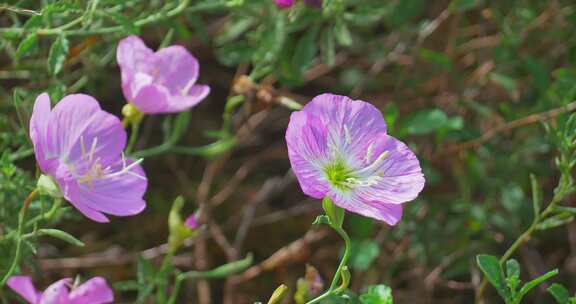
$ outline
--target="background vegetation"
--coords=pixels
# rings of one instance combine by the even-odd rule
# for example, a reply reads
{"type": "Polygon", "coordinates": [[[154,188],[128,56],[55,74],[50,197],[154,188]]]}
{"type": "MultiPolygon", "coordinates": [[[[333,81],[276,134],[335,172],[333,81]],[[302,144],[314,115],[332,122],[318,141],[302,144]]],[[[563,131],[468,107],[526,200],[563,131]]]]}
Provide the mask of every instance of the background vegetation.
{"type": "MultiPolygon", "coordinates": [[[[576,106],[576,5],[573,1],[391,0],[325,0],[321,10],[298,3],[290,9],[279,9],[272,0],[142,1],[92,0],[88,1],[10,1],[0,6],[0,272],[5,272],[14,244],[1,237],[16,228],[18,210],[35,183],[36,169],[27,130],[34,97],[47,90],[54,100],[74,91],[96,95],[105,109],[120,116],[124,104],[115,54],[118,39],[137,33],[153,48],[170,44],[184,44],[201,62],[200,80],[213,88],[208,98],[188,114],[147,116],[135,149],[147,160],[143,163],[150,180],[147,211],[137,217],[117,219],[107,225],[92,223],[72,211],[57,218],[58,227],[87,243],[82,248],[48,237],[25,243],[26,270],[43,286],[64,276],[104,276],[111,282],[118,282],[116,296],[122,301],[133,302],[137,294],[126,281],[145,283],[146,273],[161,261],[168,232],[167,217],[174,198],[184,196],[186,212],[205,209],[202,233],[175,256],[175,264],[182,269],[208,269],[253,254],[254,260],[248,271],[225,279],[185,281],[181,303],[249,303],[266,300],[281,282],[293,293],[308,264],[316,268],[325,282],[329,282],[341,249],[339,238],[326,227],[309,229],[322,204],[304,197],[290,171],[283,134],[295,102],[303,104],[321,92],[333,92],[372,102],[383,111],[391,134],[409,143],[419,157],[428,183],[419,199],[407,204],[403,220],[395,228],[351,215],[345,225],[353,239],[351,290],[359,292],[373,283],[390,285],[397,303],[471,303],[484,278],[475,260],[479,253],[501,257],[525,230],[552,217],[547,226],[532,230],[513,255],[522,268],[520,277],[524,282],[557,268],[560,273],[525,296],[525,303],[553,303],[547,284],[559,281],[573,293],[576,285],[576,226],[571,222],[573,209],[555,210],[534,221],[550,202],[571,206],[574,129],[565,121],[576,106]]],[[[485,294],[488,303],[496,303],[498,294],[490,287],[485,294]]],[[[30,206],[36,215],[49,204],[40,200],[30,206]]],[[[1,290],[4,301],[13,295],[1,290]]]]}

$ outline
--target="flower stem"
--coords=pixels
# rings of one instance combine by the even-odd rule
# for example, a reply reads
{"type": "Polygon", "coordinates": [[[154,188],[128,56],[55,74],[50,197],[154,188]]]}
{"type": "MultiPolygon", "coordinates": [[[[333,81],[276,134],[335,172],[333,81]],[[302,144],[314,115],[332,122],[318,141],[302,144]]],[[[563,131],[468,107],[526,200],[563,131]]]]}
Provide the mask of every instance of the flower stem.
{"type": "Polygon", "coordinates": [[[350,256],[350,250],[351,246],[350,245],[351,241],[348,235],[341,227],[334,225],[330,225],[332,229],[334,229],[343,239],[345,244],[344,253],[330,285],[329,289],[321,295],[305,304],[311,304],[318,303],[322,300],[327,298],[332,295],[337,293],[336,291],[338,288],[338,284],[341,278],[341,274],[347,263],[350,256]]]}
{"type": "Polygon", "coordinates": [[[129,140],[127,147],[125,151],[125,154],[129,155],[133,149],[137,141],[139,135],[140,121],[136,121],[131,124],[131,132],[129,140]]]}
{"type": "Polygon", "coordinates": [[[7,281],[14,273],[20,261],[21,255],[22,246],[23,238],[24,222],[27,210],[31,202],[35,198],[39,191],[38,189],[34,189],[25,199],[22,207],[18,217],[18,226],[16,243],[16,247],[13,260],[9,268],[5,274],[0,282],[0,289],[3,288],[7,281]]]}

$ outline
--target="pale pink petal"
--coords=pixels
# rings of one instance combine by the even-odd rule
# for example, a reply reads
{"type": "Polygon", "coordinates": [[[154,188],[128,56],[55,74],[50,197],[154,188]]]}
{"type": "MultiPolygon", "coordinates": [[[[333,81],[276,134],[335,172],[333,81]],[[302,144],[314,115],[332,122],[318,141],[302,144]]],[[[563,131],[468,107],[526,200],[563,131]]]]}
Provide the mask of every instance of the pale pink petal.
{"type": "Polygon", "coordinates": [[[168,107],[165,110],[165,112],[181,112],[185,110],[195,106],[203,100],[210,92],[210,87],[206,85],[194,85],[189,91],[186,96],[171,96],[168,107]]]}
{"type": "Polygon", "coordinates": [[[148,113],[162,113],[166,112],[169,107],[169,101],[170,95],[169,91],[165,88],[161,86],[155,84],[151,84],[143,87],[139,90],[137,95],[132,102],[141,112],[148,113]]]}
{"type": "Polygon", "coordinates": [[[33,304],[37,304],[40,298],[41,293],[36,290],[34,286],[30,277],[26,276],[13,276],[8,279],[7,284],[8,287],[25,299],[28,303],[33,304]]]}
{"type": "Polygon", "coordinates": [[[122,87],[124,95],[131,102],[137,93],[133,88],[132,84],[135,78],[135,73],[141,73],[150,74],[155,72],[153,68],[155,59],[153,51],[147,47],[139,37],[135,36],[128,36],[119,42],[116,55],[118,64],[121,68],[122,87]]]}
{"type": "Polygon", "coordinates": [[[398,204],[392,204],[377,202],[367,201],[360,197],[355,192],[344,192],[337,189],[332,189],[328,195],[333,202],[336,205],[351,212],[359,214],[363,216],[386,222],[390,225],[396,225],[402,216],[402,205],[398,204]]]}
{"type": "Polygon", "coordinates": [[[71,279],[63,279],[54,283],[47,288],[42,294],[39,304],[69,304],[69,298],[68,287],[71,283],[71,279]]]}
{"type": "Polygon", "coordinates": [[[91,151],[92,145],[95,144],[94,157],[100,157],[102,162],[105,163],[112,161],[111,157],[117,158],[123,149],[126,141],[126,134],[118,118],[113,115],[101,110],[98,102],[93,97],[83,94],[73,94],[65,97],[54,107],[51,118],[48,138],[51,142],[54,153],[58,153],[59,157],[63,162],[70,163],[74,163],[81,159],[84,154],[86,159],[91,151]],[[82,142],[86,153],[82,153],[82,142]]]}
{"type": "Polygon", "coordinates": [[[344,155],[351,156],[350,160],[356,159],[360,159],[364,156],[368,143],[372,137],[379,133],[386,133],[386,124],[380,111],[375,107],[369,103],[359,100],[353,100],[345,96],[329,94],[323,94],[314,98],[304,107],[302,111],[312,113],[320,118],[329,131],[329,146],[339,151],[344,155]]]}
{"type": "Polygon", "coordinates": [[[415,199],[422,190],[425,184],[425,180],[418,160],[414,153],[402,142],[388,135],[381,133],[371,141],[371,151],[370,160],[365,164],[367,169],[359,173],[358,179],[363,180],[367,180],[371,185],[367,187],[358,187],[357,190],[359,196],[366,201],[375,201],[384,203],[397,204],[403,203],[415,199]]]}
{"type": "Polygon", "coordinates": [[[189,216],[188,216],[185,221],[185,225],[191,229],[196,229],[199,227],[198,223],[194,214],[193,214],[189,216]]]}
{"type": "Polygon", "coordinates": [[[156,83],[165,87],[170,91],[171,95],[187,95],[187,91],[196,83],[198,77],[199,69],[198,62],[194,56],[188,52],[188,50],[182,46],[174,45],[159,50],[155,53],[157,60],[156,67],[159,71],[155,76],[155,81],[156,83]]]}
{"type": "Polygon", "coordinates": [[[50,172],[56,164],[58,155],[58,151],[50,151],[49,146],[47,142],[48,138],[47,134],[48,130],[51,113],[51,107],[49,95],[47,93],[43,93],[37,97],[34,106],[32,116],[30,120],[30,137],[34,147],[36,159],[40,168],[44,172],[50,172]]]}
{"type": "Polygon", "coordinates": [[[99,304],[112,303],[114,299],[113,291],[102,277],[96,277],[87,281],[70,292],[70,304],[99,304]]]}
{"type": "MultiPolygon", "coordinates": [[[[69,183],[67,190],[69,201],[77,207],[84,206],[96,211],[117,216],[126,216],[138,214],[144,210],[146,204],[143,198],[147,185],[147,180],[144,172],[140,165],[135,165],[129,172],[120,174],[112,177],[106,177],[83,183],[69,183]]],[[[110,172],[120,172],[123,166],[119,163],[111,167],[110,172]]],[[[130,165],[131,161],[126,164],[130,165]]]]}
{"type": "Polygon", "coordinates": [[[329,189],[323,170],[329,158],[329,150],[327,146],[327,140],[328,132],[322,121],[316,117],[303,111],[292,113],[286,133],[286,141],[288,145],[288,155],[294,172],[304,193],[315,198],[322,198],[329,189]]]}

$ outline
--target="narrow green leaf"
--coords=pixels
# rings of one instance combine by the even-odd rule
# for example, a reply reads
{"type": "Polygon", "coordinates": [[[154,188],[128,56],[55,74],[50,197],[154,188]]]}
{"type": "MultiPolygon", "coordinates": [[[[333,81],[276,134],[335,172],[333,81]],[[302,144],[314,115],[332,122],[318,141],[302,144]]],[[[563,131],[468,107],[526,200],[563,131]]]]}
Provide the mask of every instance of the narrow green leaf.
{"type": "Polygon", "coordinates": [[[298,70],[300,75],[304,73],[308,69],[312,63],[317,53],[317,45],[318,27],[314,27],[309,30],[298,40],[292,61],[293,66],[298,70]]]}
{"type": "Polygon", "coordinates": [[[570,213],[566,212],[562,212],[551,217],[538,224],[535,229],[541,230],[545,230],[555,228],[569,223],[573,221],[574,217],[575,216],[570,213]]]}
{"type": "Polygon", "coordinates": [[[63,66],[69,51],[69,43],[67,39],[64,35],[59,35],[58,37],[51,46],[47,62],[48,66],[48,70],[51,75],[55,75],[59,73],[63,66]]]}
{"type": "Polygon", "coordinates": [[[335,63],[335,48],[334,37],[333,32],[331,28],[327,28],[322,32],[321,39],[321,51],[323,62],[329,66],[333,66],[335,63]]]}
{"type": "Polygon", "coordinates": [[[39,235],[44,235],[52,237],[57,238],[71,244],[76,246],[83,247],[84,243],[66,232],[56,229],[38,229],[36,233],[39,235]]]}
{"type": "Polygon", "coordinates": [[[280,303],[286,294],[287,290],[288,292],[288,288],[286,285],[282,284],[275,290],[267,303],[268,304],[275,304],[280,303]]]}
{"type": "Polygon", "coordinates": [[[15,54],[16,59],[20,59],[27,55],[37,44],[38,42],[38,37],[36,33],[32,33],[28,35],[27,35],[19,44],[15,54]]]}
{"type": "Polygon", "coordinates": [[[541,283],[558,274],[558,269],[554,269],[554,270],[548,272],[544,274],[539,277],[528,282],[521,288],[520,293],[520,297],[524,296],[527,293],[533,288],[540,284],[541,283]]]}
{"type": "Polygon", "coordinates": [[[506,262],[506,276],[509,278],[519,278],[520,274],[520,266],[518,262],[514,259],[511,259],[506,262]]]}
{"type": "Polygon", "coordinates": [[[243,271],[251,265],[253,261],[253,257],[250,252],[244,259],[225,264],[208,271],[192,271],[180,274],[185,279],[200,278],[206,279],[223,278],[243,271]]]}
{"type": "Polygon", "coordinates": [[[488,280],[495,288],[502,298],[506,299],[510,299],[510,292],[507,287],[505,281],[502,269],[497,258],[493,256],[489,255],[482,254],[477,256],[476,260],[478,265],[481,270],[485,275],[488,280]]]}
{"type": "Polygon", "coordinates": [[[532,191],[532,199],[533,209],[535,221],[539,219],[540,214],[541,196],[540,185],[539,187],[538,181],[535,175],[534,174],[530,174],[531,185],[532,191]]]}
{"type": "Polygon", "coordinates": [[[343,46],[350,46],[352,43],[352,36],[346,24],[342,20],[338,20],[335,25],[334,30],[334,34],[339,44],[343,46]]]}
{"type": "Polygon", "coordinates": [[[554,298],[558,304],[568,304],[569,302],[570,296],[568,291],[565,287],[558,283],[554,283],[547,289],[554,298]]]}

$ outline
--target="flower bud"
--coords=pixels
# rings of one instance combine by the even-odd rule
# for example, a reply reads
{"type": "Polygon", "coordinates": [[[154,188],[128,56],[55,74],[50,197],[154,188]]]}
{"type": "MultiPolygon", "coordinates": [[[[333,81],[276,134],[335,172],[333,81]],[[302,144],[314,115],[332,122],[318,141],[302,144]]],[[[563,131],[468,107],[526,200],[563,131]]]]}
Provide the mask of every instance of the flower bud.
{"type": "Polygon", "coordinates": [[[50,196],[54,198],[62,198],[63,196],[58,185],[50,176],[42,174],[39,178],[37,182],[37,189],[38,187],[40,193],[46,195],[50,196]]]}
{"type": "Polygon", "coordinates": [[[191,215],[183,222],[180,212],[184,203],[184,199],[180,196],[175,199],[169,215],[168,223],[169,229],[169,235],[168,242],[169,250],[174,251],[181,247],[184,241],[188,238],[195,236],[198,232],[198,224],[195,215],[191,215]]]}
{"type": "Polygon", "coordinates": [[[135,124],[139,123],[142,119],[144,115],[144,113],[143,113],[136,108],[132,103],[127,103],[127,104],[123,106],[122,111],[124,118],[125,125],[134,124],[135,124]]]}

